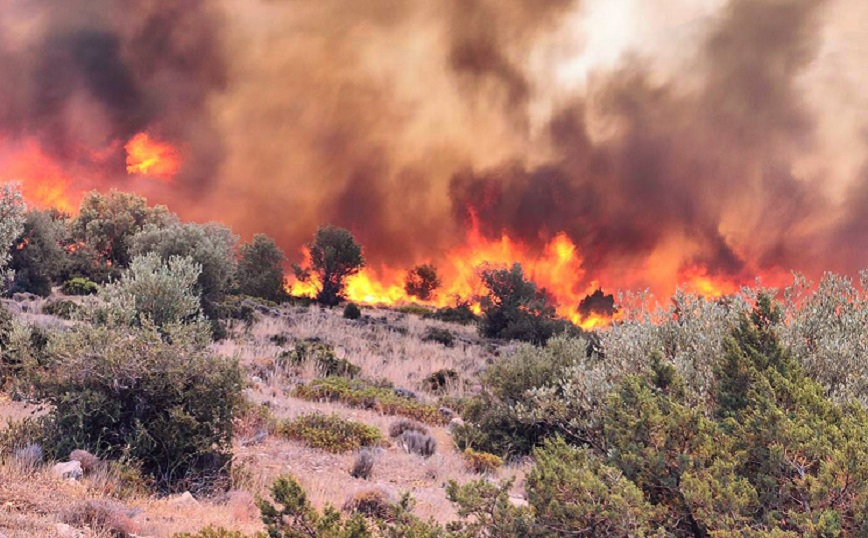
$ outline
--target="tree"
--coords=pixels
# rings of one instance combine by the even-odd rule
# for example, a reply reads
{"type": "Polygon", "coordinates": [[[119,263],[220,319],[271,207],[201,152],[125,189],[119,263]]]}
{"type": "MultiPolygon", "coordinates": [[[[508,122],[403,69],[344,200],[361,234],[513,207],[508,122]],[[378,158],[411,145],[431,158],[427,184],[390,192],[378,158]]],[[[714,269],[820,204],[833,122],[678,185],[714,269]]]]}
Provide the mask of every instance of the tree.
{"type": "Polygon", "coordinates": [[[9,250],[16,238],[20,236],[24,228],[26,206],[17,184],[5,183],[0,186],[0,279],[9,280],[15,276],[6,270],[10,257],[9,250]]]}
{"type": "Polygon", "coordinates": [[[188,257],[202,268],[195,288],[201,299],[202,312],[211,319],[215,316],[215,307],[234,286],[237,270],[235,254],[238,239],[227,226],[215,223],[187,223],[175,224],[162,228],[151,224],[130,239],[130,252],[134,257],[153,252],[165,261],[175,257],[188,257]]]}
{"type": "Polygon", "coordinates": [[[557,330],[565,330],[569,327],[568,323],[556,319],[554,307],[549,304],[544,290],[539,290],[533,282],[525,279],[521,264],[515,263],[511,269],[483,268],[479,276],[489,292],[481,300],[483,315],[479,329],[481,335],[487,337],[522,340],[537,344],[544,344],[557,330]]]}
{"type": "Polygon", "coordinates": [[[95,191],[86,194],[80,205],[78,217],[72,223],[73,238],[77,242],[83,243],[93,249],[96,258],[93,263],[119,268],[127,267],[131,258],[128,243],[131,237],[143,229],[149,224],[160,228],[177,222],[177,217],[164,206],[148,207],[146,199],[134,194],[112,190],[107,196],[95,191]]]}
{"type": "Polygon", "coordinates": [[[434,291],[441,286],[441,281],[435,267],[430,264],[421,264],[413,268],[407,275],[405,281],[405,290],[408,295],[416,297],[421,300],[426,301],[432,298],[434,291]]]}
{"type": "Polygon", "coordinates": [[[258,297],[277,302],[283,299],[286,295],[284,288],[284,276],[283,265],[286,259],[284,253],[271,238],[263,234],[256,234],[251,242],[243,244],[240,249],[240,256],[238,276],[238,288],[241,293],[249,296],[258,297]]]}
{"type": "Polygon", "coordinates": [[[11,255],[10,267],[15,273],[11,292],[27,292],[46,297],[51,293],[52,283],[58,281],[66,263],[66,253],[61,245],[66,234],[66,223],[61,215],[55,211],[30,210],[25,215],[25,221],[22,232],[16,240],[10,251],[11,255]]]}
{"type": "Polygon", "coordinates": [[[320,288],[316,298],[321,304],[328,306],[336,306],[343,297],[345,282],[347,278],[358,273],[365,265],[361,247],[355,240],[350,231],[331,225],[318,228],[313,240],[306,245],[310,255],[310,266],[306,268],[294,267],[297,278],[303,281],[310,280],[312,272],[316,274],[320,288]]]}

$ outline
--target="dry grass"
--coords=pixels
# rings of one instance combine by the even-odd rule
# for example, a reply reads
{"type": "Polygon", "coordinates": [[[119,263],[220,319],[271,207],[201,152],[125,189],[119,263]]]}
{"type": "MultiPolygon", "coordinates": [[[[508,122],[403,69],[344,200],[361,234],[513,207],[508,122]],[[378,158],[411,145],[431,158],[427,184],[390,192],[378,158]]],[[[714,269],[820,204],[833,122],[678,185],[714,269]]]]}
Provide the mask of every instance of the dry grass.
{"type": "MultiPolygon", "coordinates": [[[[233,328],[233,338],[212,346],[220,354],[238,357],[252,377],[246,396],[254,404],[266,404],[275,421],[289,420],[308,413],[340,414],[345,419],[361,422],[386,432],[398,418],[367,409],[352,408],[336,403],[305,401],[291,396],[295,376],[306,381],[317,375],[311,366],[289,374],[275,370],[273,359],[295,339],[318,338],[334,346],[336,354],[361,367],[364,378],[389,380],[395,385],[419,392],[423,378],[440,369],[452,369],[461,373],[463,381],[448,387],[448,395],[461,396],[473,389],[477,374],[492,354],[479,341],[472,327],[449,325],[391,311],[364,309],[368,321],[344,321],[339,308],[331,311],[315,308],[288,308],[283,316],[262,319],[249,329],[233,328]],[[448,327],[457,337],[453,348],[421,340],[430,326],[448,327]],[[289,338],[285,347],[277,346],[270,337],[283,334],[289,338]]],[[[437,453],[427,459],[408,453],[393,442],[379,451],[369,481],[350,476],[356,453],[332,454],[271,435],[255,445],[244,442],[258,431],[267,430],[269,417],[252,414],[239,424],[245,435],[237,437],[235,449],[236,463],[232,479],[233,491],[213,499],[188,502],[137,495],[127,496],[120,500],[137,535],[159,538],[182,532],[193,532],[210,525],[252,534],[262,528],[253,497],[264,493],[280,474],[293,474],[306,489],[313,504],[321,509],[326,503],[339,507],[359,492],[377,490],[395,502],[405,490],[417,500],[416,514],[443,522],[455,518],[454,508],[446,499],[444,487],[448,479],[463,482],[479,478],[466,469],[464,455],[455,448],[446,426],[426,426],[437,443],[437,453]]],[[[56,480],[44,467],[28,474],[12,462],[0,464],[0,534],[9,538],[55,536],[55,526],[72,507],[118,498],[114,475],[97,471],[75,483],[56,480]]],[[[33,408],[20,403],[0,400],[0,428],[5,427],[5,417],[23,418],[32,414],[33,408]]],[[[525,467],[503,467],[493,474],[492,478],[523,477],[525,467]]],[[[39,318],[41,314],[22,314],[49,325],[57,320],[39,318]]],[[[435,403],[436,395],[420,392],[422,398],[435,403]]]]}

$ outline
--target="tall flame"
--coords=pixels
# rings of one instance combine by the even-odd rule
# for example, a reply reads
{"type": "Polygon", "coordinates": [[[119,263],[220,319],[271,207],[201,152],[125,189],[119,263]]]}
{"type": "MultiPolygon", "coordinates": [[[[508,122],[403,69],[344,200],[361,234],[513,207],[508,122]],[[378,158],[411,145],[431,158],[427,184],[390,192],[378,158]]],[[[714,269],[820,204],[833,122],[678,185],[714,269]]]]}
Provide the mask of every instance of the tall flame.
{"type": "Polygon", "coordinates": [[[180,169],[181,163],[180,152],[170,144],[153,139],[148,134],[143,132],[134,136],[125,146],[127,152],[126,165],[127,173],[147,176],[169,181],[173,179],[180,169]]]}

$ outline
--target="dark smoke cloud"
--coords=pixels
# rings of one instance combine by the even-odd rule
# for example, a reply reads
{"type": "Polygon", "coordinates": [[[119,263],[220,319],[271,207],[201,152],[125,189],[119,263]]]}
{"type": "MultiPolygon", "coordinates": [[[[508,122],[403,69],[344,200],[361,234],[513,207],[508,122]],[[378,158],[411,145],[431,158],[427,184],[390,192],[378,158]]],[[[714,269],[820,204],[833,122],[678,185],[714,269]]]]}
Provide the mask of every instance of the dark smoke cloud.
{"type": "Polygon", "coordinates": [[[0,88],[0,125],[7,136],[36,138],[43,150],[60,161],[82,160],[91,164],[106,158],[105,173],[116,181],[125,176],[123,143],[136,134],[146,130],[163,139],[182,146],[187,159],[181,183],[191,190],[204,189],[216,172],[220,156],[219,139],[207,108],[209,97],[226,86],[226,64],[221,46],[222,16],[208,1],[151,2],[143,0],[71,0],[60,3],[48,0],[12,0],[4,5],[0,23],[0,69],[6,82],[0,88]],[[93,156],[113,144],[116,149],[109,155],[93,156]]]}
{"type": "MultiPolygon", "coordinates": [[[[403,267],[437,258],[461,242],[472,223],[490,239],[505,233],[539,251],[557,233],[566,232],[583,254],[585,277],[607,287],[671,284],[674,272],[700,267],[712,274],[749,282],[757,272],[790,268],[814,272],[830,267],[850,272],[865,264],[868,248],[864,227],[868,174],[833,179],[823,161],[868,158],[863,141],[849,156],[835,146],[839,111],[853,109],[828,89],[863,87],[827,65],[864,66],[864,62],[835,64],[826,47],[837,30],[865,8],[859,0],[730,0],[711,16],[693,21],[688,40],[666,34],[687,64],[670,64],[642,48],[589,72],[581,84],[559,84],[557,70],[584,40],[567,21],[586,14],[592,2],[573,0],[182,0],[174,3],[139,0],[10,0],[0,10],[0,141],[32,137],[57,160],[84,166],[78,185],[143,189],[188,218],[225,220],[246,236],[261,230],[275,236],[291,256],[326,221],[351,228],[365,246],[369,263],[403,267]],[[146,129],[180,146],[186,155],[184,171],[173,186],[127,179],[120,145],[108,157],[91,155],[146,129]]],[[[660,0],[660,11],[682,9],[688,2],[660,0]]]]}

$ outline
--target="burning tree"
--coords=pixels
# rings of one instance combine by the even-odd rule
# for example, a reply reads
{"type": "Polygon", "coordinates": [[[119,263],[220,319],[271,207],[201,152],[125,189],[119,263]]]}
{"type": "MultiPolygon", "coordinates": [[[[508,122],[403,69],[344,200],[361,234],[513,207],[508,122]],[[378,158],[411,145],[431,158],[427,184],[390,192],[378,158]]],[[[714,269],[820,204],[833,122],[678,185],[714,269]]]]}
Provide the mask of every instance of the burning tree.
{"type": "Polygon", "coordinates": [[[358,273],[365,265],[365,260],[362,254],[362,248],[348,230],[332,225],[328,225],[319,228],[311,242],[306,245],[309,255],[309,266],[304,268],[298,265],[293,266],[294,273],[298,279],[304,282],[310,281],[315,273],[319,285],[319,290],[316,297],[317,301],[326,306],[335,306],[342,300],[347,278],[358,273]]]}
{"type": "Polygon", "coordinates": [[[409,271],[405,280],[405,290],[408,295],[416,297],[421,300],[425,301],[431,299],[434,293],[441,285],[441,281],[436,268],[430,264],[420,264],[409,271]]]}

